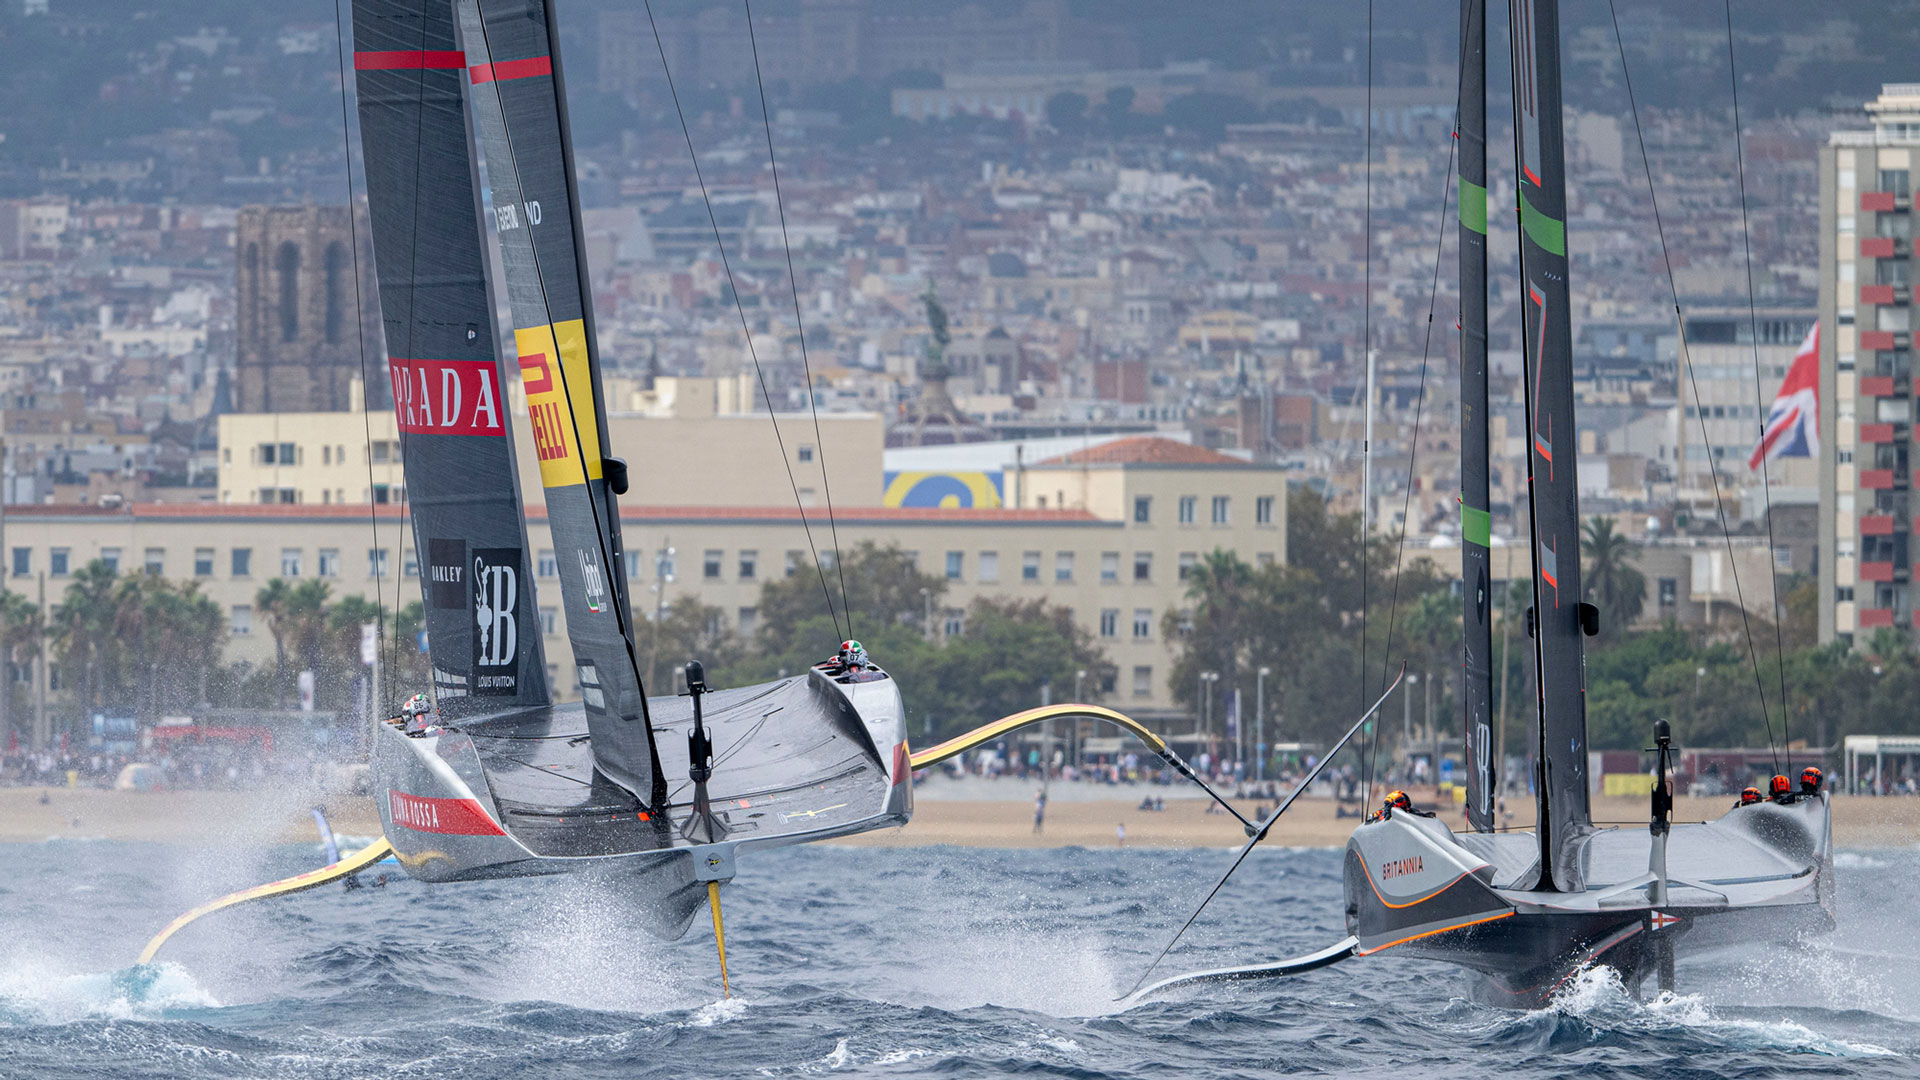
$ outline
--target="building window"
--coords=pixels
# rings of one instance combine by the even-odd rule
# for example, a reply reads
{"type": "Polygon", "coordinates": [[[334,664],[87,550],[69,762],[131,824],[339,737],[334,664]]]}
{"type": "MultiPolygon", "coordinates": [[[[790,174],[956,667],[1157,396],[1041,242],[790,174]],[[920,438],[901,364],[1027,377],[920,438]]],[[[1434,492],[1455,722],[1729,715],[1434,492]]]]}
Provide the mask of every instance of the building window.
{"type": "Polygon", "coordinates": [[[375,464],[385,464],[389,462],[389,443],[385,441],[376,441],[370,446],[371,461],[375,464]]]}
{"type": "Polygon", "coordinates": [[[233,577],[245,578],[250,576],[251,548],[232,548],[230,555],[230,570],[233,577]]]}
{"type": "Polygon", "coordinates": [[[963,617],[958,612],[950,612],[945,617],[943,624],[943,635],[949,639],[961,636],[964,631],[963,617]]]}
{"type": "Polygon", "coordinates": [[[1027,551],[1022,554],[1022,580],[1028,582],[1038,582],[1040,578],[1041,562],[1042,556],[1040,551],[1027,551]]]}
{"type": "Polygon", "coordinates": [[[409,547],[402,547],[402,574],[404,578],[410,579],[419,576],[419,565],[417,557],[417,552],[409,547]]]}
{"type": "Polygon", "coordinates": [[[1194,524],[1197,510],[1197,496],[1186,495],[1179,498],[1178,504],[1177,520],[1179,524],[1186,525],[1194,524]]]}
{"type": "Polygon", "coordinates": [[[1851,586],[1836,586],[1835,591],[1835,601],[1838,603],[1849,603],[1854,601],[1854,588],[1851,586]]]}
{"type": "Polygon", "coordinates": [[[815,450],[813,444],[806,444],[802,443],[797,446],[796,455],[798,462],[803,464],[810,463],[814,460],[815,450]]]}
{"type": "Polygon", "coordinates": [[[1878,191],[1893,193],[1898,199],[1910,196],[1909,173],[1908,169],[1880,169],[1878,191]]]}
{"type": "Polygon", "coordinates": [[[1257,496],[1256,501],[1255,525],[1268,526],[1273,525],[1274,496],[1257,496]]]}
{"type": "Polygon", "coordinates": [[[1136,608],[1133,614],[1133,638],[1138,639],[1146,639],[1151,637],[1152,610],[1147,608],[1136,608]]]}
{"type": "Polygon", "coordinates": [[[378,579],[386,577],[389,569],[388,550],[383,548],[368,549],[368,576],[378,579]]]}
{"type": "Polygon", "coordinates": [[[742,635],[751,634],[757,626],[757,608],[749,606],[737,608],[737,623],[739,631],[742,635]]]}
{"type": "Polygon", "coordinates": [[[1790,573],[1793,568],[1792,551],[1789,545],[1777,545],[1774,549],[1774,562],[1777,572],[1790,573]]]}
{"type": "Polygon", "coordinates": [[[70,552],[68,548],[51,548],[50,553],[50,574],[55,577],[63,577],[68,575],[69,571],[70,552]]]}
{"type": "Polygon", "coordinates": [[[1137,665],[1132,668],[1132,696],[1136,698],[1147,698],[1152,696],[1152,669],[1150,665],[1137,665]]]}
{"type": "Polygon", "coordinates": [[[706,549],[703,556],[703,579],[708,580],[720,580],[722,576],[722,566],[724,558],[724,550],[716,549],[706,549]]]}
{"type": "Polygon", "coordinates": [[[1658,595],[1658,605],[1663,608],[1673,607],[1677,605],[1677,579],[1672,577],[1663,577],[1658,579],[1657,585],[1658,595]]]}
{"type": "Polygon", "coordinates": [[[1120,614],[1120,609],[1103,609],[1100,614],[1099,625],[1099,635],[1103,638],[1116,638],[1118,634],[1118,621],[1120,614]]]}
{"type": "Polygon", "coordinates": [[[109,570],[117,573],[120,569],[122,558],[121,548],[115,547],[103,547],[100,552],[99,561],[106,565],[109,570]]]}
{"type": "Polygon", "coordinates": [[[281,577],[299,577],[301,573],[302,550],[298,548],[287,548],[282,550],[280,571],[281,577]]]}
{"type": "Polygon", "coordinates": [[[787,550],[785,558],[785,576],[791,577],[797,574],[806,561],[806,553],[798,550],[787,550]]]}
{"type": "Polygon", "coordinates": [[[250,605],[233,605],[230,610],[230,629],[233,636],[244,636],[250,634],[252,626],[252,609],[250,605]]]}
{"type": "Polygon", "coordinates": [[[12,576],[21,577],[29,576],[31,569],[31,548],[25,547],[14,547],[12,551],[12,576]]]}
{"type": "Polygon", "coordinates": [[[1059,583],[1070,583],[1073,579],[1074,552],[1069,551],[1056,552],[1055,573],[1055,581],[1059,583]]]}
{"type": "Polygon", "coordinates": [[[977,555],[978,580],[983,583],[995,583],[998,579],[998,551],[982,551],[977,555]]]}
{"type": "Polygon", "coordinates": [[[1178,555],[1177,569],[1179,581],[1184,582],[1188,581],[1192,575],[1195,566],[1197,562],[1197,554],[1192,552],[1183,552],[1178,555]]]}
{"type": "Polygon", "coordinates": [[[143,568],[147,574],[155,576],[164,576],[165,549],[148,547],[143,551],[143,568]]]}
{"type": "Polygon", "coordinates": [[[964,559],[964,553],[960,551],[948,551],[945,555],[945,574],[948,581],[959,581],[963,579],[964,559]]]}
{"type": "Polygon", "coordinates": [[[1136,496],[1133,505],[1133,522],[1143,524],[1150,523],[1151,496],[1136,496]]]}
{"type": "Polygon", "coordinates": [[[1230,502],[1229,496],[1212,496],[1211,505],[1211,524],[1221,526],[1231,523],[1229,514],[1230,502]]]}
{"type": "Polygon", "coordinates": [[[328,465],[332,464],[332,451],[330,445],[323,445],[323,465],[328,465]]]}
{"type": "Polygon", "coordinates": [[[200,578],[210,577],[214,574],[215,552],[214,548],[195,548],[193,572],[195,577],[200,578]]]}
{"type": "Polygon", "coordinates": [[[1149,582],[1151,578],[1152,553],[1148,552],[1136,552],[1134,557],[1133,578],[1134,582],[1149,582]]]}
{"type": "Polygon", "coordinates": [[[537,553],[536,573],[539,578],[552,578],[557,576],[557,562],[554,549],[540,549],[537,553]]]}
{"type": "Polygon", "coordinates": [[[327,549],[323,548],[318,551],[317,568],[318,577],[327,578],[337,578],[340,574],[340,554],[338,549],[327,549]]]}
{"type": "Polygon", "coordinates": [[[737,568],[739,581],[754,581],[757,574],[757,550],[740,550],[738,557],[737,568]]]}
{"type": "Polygon", "coordinates": [[[543,635],[554,635],[557,631],[557,607],[545,606],[540,608],[539,614],[541,627],[543,635]]]}

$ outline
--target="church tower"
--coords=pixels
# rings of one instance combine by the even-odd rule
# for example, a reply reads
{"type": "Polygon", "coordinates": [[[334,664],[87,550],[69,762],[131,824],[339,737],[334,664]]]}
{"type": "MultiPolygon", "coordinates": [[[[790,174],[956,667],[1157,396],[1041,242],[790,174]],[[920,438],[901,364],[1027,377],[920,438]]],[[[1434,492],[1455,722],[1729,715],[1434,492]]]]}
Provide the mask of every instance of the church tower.
{"type": "Polygon", "coordinates": [[[351,231],[345,206],[307,206],[244,207],[238,214],[236,236],[236,282],[237,410],[242,413],[344,411],[350,409],[350,384],[361,372],[357,299],[370,293],[355,288],[351,231]]]}

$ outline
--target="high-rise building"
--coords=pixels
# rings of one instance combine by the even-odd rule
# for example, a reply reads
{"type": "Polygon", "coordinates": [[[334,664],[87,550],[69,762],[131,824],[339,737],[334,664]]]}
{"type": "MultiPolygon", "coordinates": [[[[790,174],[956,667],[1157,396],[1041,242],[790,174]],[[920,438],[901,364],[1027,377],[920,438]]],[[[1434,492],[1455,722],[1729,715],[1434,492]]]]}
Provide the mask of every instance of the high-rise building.
{"type": "Polygon", "coordinates": [[[359,339],[362,329],[356,303],[369,290],[355,288],[351,231],[345,206],[249,206],[238,213],[236,233],[236,294],[237,408],[242,413],[347,411],[352,382],[361,376],[359,339]]]}
{"type": "Polygon", "coordinates": [[[1913,429],[1911,371],[1913,282],[1911,176],[1920,142],[1920,83],[1886,85],[1878,99],[1865,105],[1872,129],[1834,132],[1821,154],[1820,318],[1823,329],[1820,364],[1820,588],[1820,639],[1863,643],[1882,627],[1909,629],[1913,625],[1911,465],[1913,429]]]}

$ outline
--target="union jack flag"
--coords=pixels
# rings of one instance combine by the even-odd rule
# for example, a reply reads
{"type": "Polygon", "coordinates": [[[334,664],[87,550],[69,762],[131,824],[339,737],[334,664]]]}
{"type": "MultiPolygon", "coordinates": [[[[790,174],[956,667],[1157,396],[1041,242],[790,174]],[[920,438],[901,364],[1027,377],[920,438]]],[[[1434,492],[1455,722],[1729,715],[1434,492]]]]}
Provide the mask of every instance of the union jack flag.
{"type": "Polygon", "coordinates": [[[1818,454],[1819,328],[1817,322],[1809,331],[1798,351],[1772,404],[1766,425],[1749,461],[1750,470],[1757,470],[1763,460],[1781,457],[1811,457],[1818,454]]]}

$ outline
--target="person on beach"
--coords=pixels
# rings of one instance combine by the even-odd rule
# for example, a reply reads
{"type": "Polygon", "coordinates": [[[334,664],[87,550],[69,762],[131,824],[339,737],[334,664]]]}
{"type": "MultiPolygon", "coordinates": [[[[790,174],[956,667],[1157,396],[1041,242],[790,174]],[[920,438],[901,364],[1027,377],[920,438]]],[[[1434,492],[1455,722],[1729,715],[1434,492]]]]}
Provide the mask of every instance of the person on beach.
{"type": "Polygon", "coordinates": [[[1034,815],[1033,834],[1038,835],[1042,833],[1047,799],[1044,789],[1036,792],[1034,807],[1034,815]]]}

